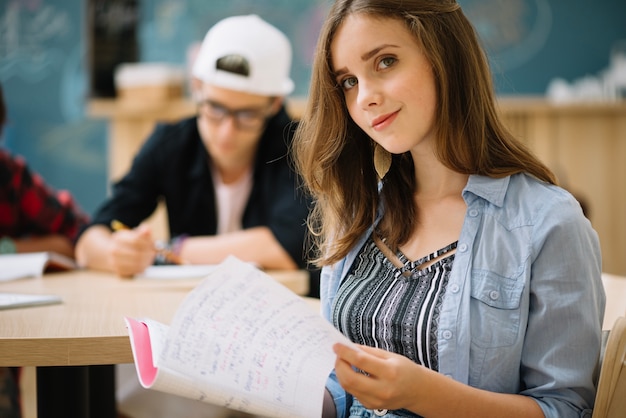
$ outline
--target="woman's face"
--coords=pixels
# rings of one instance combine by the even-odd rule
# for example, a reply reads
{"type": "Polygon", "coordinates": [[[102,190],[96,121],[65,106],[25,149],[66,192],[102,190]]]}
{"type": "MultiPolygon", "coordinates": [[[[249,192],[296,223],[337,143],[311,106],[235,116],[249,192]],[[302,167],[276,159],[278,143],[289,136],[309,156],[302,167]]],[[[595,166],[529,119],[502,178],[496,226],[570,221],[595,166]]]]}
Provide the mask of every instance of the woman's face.
{"type": "Polygon", "coordinates": [[[340,25],[330,46],[332,67],[338,84],[343,90],[348,111],[355,123],[374,140],[390,152],[396,154],[407,152],[432,154],[435,132],[436,90],[432,68],[414,37],[400,20],[385,18],[374,18],[365,14],[352,14],[340,25]]]}

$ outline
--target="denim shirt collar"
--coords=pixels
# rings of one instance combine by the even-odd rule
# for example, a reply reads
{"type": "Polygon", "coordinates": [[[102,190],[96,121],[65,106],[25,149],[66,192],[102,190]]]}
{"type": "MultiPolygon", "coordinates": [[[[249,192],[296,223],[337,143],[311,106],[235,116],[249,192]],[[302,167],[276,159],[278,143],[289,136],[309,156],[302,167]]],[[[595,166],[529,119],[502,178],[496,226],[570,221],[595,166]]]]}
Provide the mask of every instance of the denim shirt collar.
{"type": "MultiPolygon", "coordinates": [[[[470,175],[467,183],[462,192],[462,196],[468,205],[477,198],[481,198],[486,200],[497,207],[502,207],[510,180],[510,176],[499,178],[494,178],[478,175],[470,175]]],[[[384,202],[381,198],[377,211],[377,215],[374,223],[361,238],[355,246],[355,250],[361,248],[374,230],[384,214],[385,208],[384,202]]],[[[354,260],[359,252],[353,250],[346,258],[342,265],[342,272],[341,277],[345,277],[354,260]]],[[[383,185],[379,183],[378,189],[380,194],[383,185]]],[[[331,290],[336,292],[336,287],[331,290]]]]}
{"type": "Polygon", "coordinates": [[[504,200],[511,178],[510,176],[499,178],[494,178],[478,175],[470,175],[470,176],[466,185],[462,192],[463,198],[468,204],[472,201],[471,196],[472,195],[476,196],[488,201],[491,204],[498,207],[502,207],[504,200]]]}

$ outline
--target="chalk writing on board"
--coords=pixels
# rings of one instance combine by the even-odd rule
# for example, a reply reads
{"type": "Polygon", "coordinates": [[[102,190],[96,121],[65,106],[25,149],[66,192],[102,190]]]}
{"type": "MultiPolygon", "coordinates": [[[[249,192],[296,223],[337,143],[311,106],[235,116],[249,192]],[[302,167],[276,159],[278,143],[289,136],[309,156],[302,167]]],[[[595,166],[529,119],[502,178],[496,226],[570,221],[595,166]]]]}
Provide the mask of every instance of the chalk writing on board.
{"type": "Polygon", "coordinates": [[[52,5],[47,5],[40,2],[28,2],[10,1],[4,2],[4,7],[0,7],[0,74],[2,79],[7,79],[13,76],[17,76],[30,82],[36,82],[44,79],[52,72],[62,68],[67,56],[61,49],[51,47],[51,42],[69,36],[71,25],[68,13],[52,5]]]}

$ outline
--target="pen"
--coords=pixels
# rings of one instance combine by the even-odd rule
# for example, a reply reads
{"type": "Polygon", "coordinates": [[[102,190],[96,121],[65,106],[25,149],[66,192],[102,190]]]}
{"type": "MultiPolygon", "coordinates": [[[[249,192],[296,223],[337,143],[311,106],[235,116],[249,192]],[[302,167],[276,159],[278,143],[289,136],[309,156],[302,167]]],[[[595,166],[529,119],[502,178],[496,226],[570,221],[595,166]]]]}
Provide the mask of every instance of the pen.
{"type": "MultiPolygon", "coordinates": [[[[184,264],[188,264],[176,254],[164,245],[157,244],[155,249],[160,256],[166,261],[170,263],[179,265],[184,264]]],[[[115,231],[132,229],[117,219],[111,220],[111,228],[115,231]]]]}

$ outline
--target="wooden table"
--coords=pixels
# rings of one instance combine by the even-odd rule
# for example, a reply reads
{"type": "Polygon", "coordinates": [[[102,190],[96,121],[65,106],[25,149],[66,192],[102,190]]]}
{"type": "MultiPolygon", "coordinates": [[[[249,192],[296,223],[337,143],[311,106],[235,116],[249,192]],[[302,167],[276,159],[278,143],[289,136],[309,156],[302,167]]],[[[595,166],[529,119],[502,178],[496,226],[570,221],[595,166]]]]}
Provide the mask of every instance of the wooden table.
{"type": "MultiPolygon", "coordinates": [[[[41,278],[27,279],[0,283],[0,292],[13,292],[60,295],[63,300],[62,304],[5,310],[0,312],[0,366],[37,366],[37,400],[39,417],[71,416],[76,417],[112,417],[110,409],[114,407],[113,366],[99,366],[134,362],[123,316],[146,317],[168,324],[183,299],[202,279],[159,280],[155,279],[123,279],[109,273],[77,270],[72,272],[48,274],[41,278]]],[[[308,272],[304,271],[267,272],[296,293],[302,295],[308,292],[308,272]]]]}

